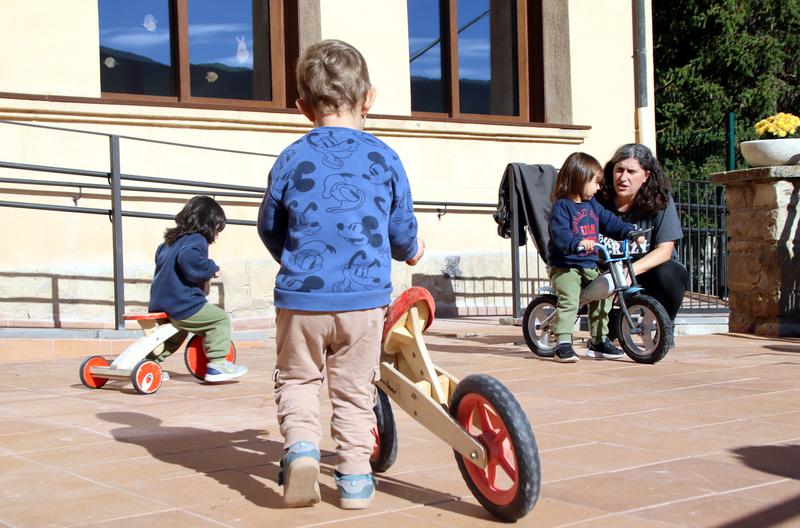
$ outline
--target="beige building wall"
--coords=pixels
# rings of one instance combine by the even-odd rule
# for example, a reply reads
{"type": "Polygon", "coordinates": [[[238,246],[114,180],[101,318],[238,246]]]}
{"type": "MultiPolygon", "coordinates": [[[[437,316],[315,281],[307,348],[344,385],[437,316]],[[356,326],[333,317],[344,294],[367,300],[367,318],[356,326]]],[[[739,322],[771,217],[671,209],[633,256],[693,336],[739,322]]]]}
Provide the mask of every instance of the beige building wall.
{"type": "Polygon", "coordinates": [[[592,128],[583,149],[605,163],[621,144],[634,141],[636,136],[636,120],[631,2],[598,2],[594,0],[571,0],[569,4],[570,34],[571,79],[573,98],[573,117],[575,123],[590,124],[592,128]],[[613,34],[615,38],[608,38],[613,34]]]}
{"type": "Polygon", "coordinates": [[[370,71],[371,82],[378,90],[378,97],[372,111],[377,114],[408,116],[411,112],[407,6],[406,0],[382,0],[377,10],[375,0],[320,0],[321,38],[344,40],[359,49],[365,57],[370,71]]]}
{"type": "Polygon", "coordinates": [[[3,0],[0,4],[0,17],[3,21],[3,28],[0,32],[0,49],[3,57],[0,72],[0,91],[49,95],[100,97],[100,76],[97,59],[99,43],[97,2],[93,0],[60,0],[55,2],[36,0],[3,0]]]}
{"type": "MultiPolygon", "coordinates": [[[[604,162],[618,145],[635,140],[630,3],[626,0],[603,1],[575,0],[569,1],[570,69],[573,124],[591,126],[591,130],[549,126],[520,126],[423,121],[385,117],[368,120],[367,129],[396,148],[405,164],[416,201],[496,203],[501,175],[509,162],[548,163],[558,166],[571,151],[584,150],[604,162]]],[[[0,97],[0,119],[247,152],[251,154],[208,151],[121,138],[122,173],[265,188],[273,157],[311,126],[300,114],[214,110],[0,97]]],[[[8,227],[0,241],[0,324],[40,326],[109,326],[113,324],[111,225],[106,216],[0,207],[0,223],[8,227]]],[[[454,210],[435,205],[417,208],[421,235],[429,245],[425,259],[415,269],[397,264],[394,278],[396,291],[416,283],[432,288],[439,305],[461,313],[507,313],[511,300],[509,241],[498,237],[491,208],[454,210]]],[[[375,111],[385,116],[407,116],[410,108],[407,29],[404,0],[391,0],[375,11],[366,0],[345,0],[359,9],[358,24],[325,1],[318,4],[320,36],[341,38],[358,46],[367,58],[378,95],[375,111]]],[[[277,266],[269,258],[253,227],[229,225],[210,251],[223,270],[212,291],[211,300],[224,305],[239,326],[272,324],[272,289],[277,266]]],[[[77,75],[73,86],[61,86],[56,70],[32,74],[20,63],[0,76],[0,91],[59,95],[98,94],[96,2],[69,1],[55,27],[70,34],[62,41],[63,56],[90,58],[92,72],[77,75]],[[5,79],[25,76],[31,84],[22,86],[5,79]],[[83,17],[93,19],[91,31],[83,17]]],[[[109,139],[105,136],[35,129],[0,123],[1,161],[107,172],[109,168],[109,139]]],[[[125,217],[123,227],[127,309],[142,311],[146,305],[154,251],[169,221],[125,217]]],[[[107,192],[72,185],[58,188],[0,184],[0,200],[48,203],[66,207],[110,208],[107,192]]],[[[123,210],[175,214],[189,196],[126,191],[123,210]]],[[[255,221],[259,199],[217,197],[231,219],[255,221]]],[[[0,177],[60,180],[89,184],[104,183],[104,179],[0,169],[0,177]]],[[[544,276],[532,247],[527,254],[529,273],[544,276]]]]}

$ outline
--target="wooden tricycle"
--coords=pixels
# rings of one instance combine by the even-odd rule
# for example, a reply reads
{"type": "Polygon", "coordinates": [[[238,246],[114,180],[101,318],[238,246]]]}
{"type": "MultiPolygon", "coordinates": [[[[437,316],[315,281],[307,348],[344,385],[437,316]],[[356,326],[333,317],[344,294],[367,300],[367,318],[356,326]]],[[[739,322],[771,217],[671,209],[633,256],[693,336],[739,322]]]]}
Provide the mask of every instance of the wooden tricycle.
{"type": "MultiPolygon", "coordinates": [[[[163,374],[160,364],[151,358],[161,353],[167,340],[180,331],[170,323],[168,315],[162,312],[139,314],[124,314],[124,320],[137,320],[145,335],[132,344],[111,362],[104,355],[89,356],[80,366],[80,378],[82,383],[89,388],[101,388],[110,379],[131,381],[135,390],[140,394],[154,394],[159,388],[163,380],[163,374]]],[[[204,350],[202,336],[194,335],[189,339],[184,352],[184,362],[189,372],[197,379],[204,380],[206,372],[207,359],[204,350]]],[[[230,351],[225,358],[235,364],[236,354],[235,345],[231,343],[230,351]]]]}
{"type": "Polygon", "coordinates": [[[375,410],[377,425],[373,432],[376,440],[371,460],[373,472],[385,472],[395,461],[397,453],[397,435],[389,397],[411,416],[453,448],[460,472],[474,496],[492,514],[505,521],[516,521],[528,513],[536,503],[540,490],[540,467],[537,445],[527,417],[512,393],[501,383],[491,376],[479,374],[470,375],[460,381],[432,363],[422,335],[434,320],[434,300],[425,288],[412,287],[401,294],[389,308],[385,321],[381,365],[375,410]]]}

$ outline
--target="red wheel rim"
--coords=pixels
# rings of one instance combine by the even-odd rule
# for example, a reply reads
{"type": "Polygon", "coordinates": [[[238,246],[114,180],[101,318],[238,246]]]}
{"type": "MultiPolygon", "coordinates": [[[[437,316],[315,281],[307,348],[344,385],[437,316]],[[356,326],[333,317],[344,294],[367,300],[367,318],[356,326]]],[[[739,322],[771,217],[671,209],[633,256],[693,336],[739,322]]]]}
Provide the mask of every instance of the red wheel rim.
{"type": "Polygon", "coordinates": [[[380,437],[379,432],[377,426],[372,426],[371,432],[374,438],[374,442],[373,449],[370,459],[372,461],[376,461],[380,459],[381,450],[380,445],[380,437]]]}
{"type": "MultiPolygon", "coordinates": [[[[186,365],[191,374],[202,380],[206,373],[207,359],[204,348],[202,336],[199,335],[192,338],[187,345],[185,355],[185,359],[186,365]]],[[[231,343],[229,352],[225,359],[232,363],[236,363],[236,352],[234,344],[231,343]]]]}
{"type": "Polygon", "coordinates": [[[477,440],[485,447],[487,456],[487,466],[484,470],[463,457],[466,468],[473,482],[484,496],[494,504],[502,506],[510,503],[516,497],[519,482],[517,458],[506,426],[492,405],[482,395],[471,393],[464,396],[458,406],[457,419],[470,435],[477,440]]]}
{"type": "Polygon", "coordinates": [[[141,364],[138,368],[135,375],[138,388],[144,393],[147,394],[153,393],[157,391],[162,381],[162,372],[160,366],[154,362],[150,361],[141,364]]]}
{"type": "Polygon", "coordinates": [[[93,388],[101,388],[108,380],[108,378],[94,376],[91,372],[92,367],[105,366],[109,366],[110,364],[106,359],[100,356],[93,356],[85,361],[82,368],[81,375],[82,382],[88,387],[93,388]]]}

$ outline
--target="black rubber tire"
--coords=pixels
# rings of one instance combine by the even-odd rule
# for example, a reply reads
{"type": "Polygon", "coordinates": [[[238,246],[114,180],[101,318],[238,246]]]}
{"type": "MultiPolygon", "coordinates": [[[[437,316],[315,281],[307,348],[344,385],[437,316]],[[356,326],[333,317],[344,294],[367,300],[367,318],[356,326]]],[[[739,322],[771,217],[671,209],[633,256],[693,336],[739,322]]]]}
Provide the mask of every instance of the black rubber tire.
{"type": "Polygon", "coordinates": [[[395,422],[390,400],[386,394],[379,388],[376,387],[376,403],[373,410],[376,417],[376,421],[378,434],[377,443],[377,456],[371,457],[370,462],[373,472],[382,473],[388,470],[396,461],[398,450],[397,434],[395,422]]]}
{"type": "Polygon", "coordinates": [[[625,303],[631,316],[637,321],[642,320],[650,327],[650,331],[646,332],[643,339],[641,335],[631,334],[631,329],[624,314],[620,312],[617,322],[617,335],[621,347],[630,358],[639,363],[653,364],[664,358],[672,346],[673,340],[673,324],[662,305],[654,298],[644,294],[638,293],[625,298],[625,303]]]}
{"type": "Polygon", "coordinates": [[[555,319],[548,325],[547,333],[550,337],[546,344],[542,342],[544,334],[541,328],[536,328],[537,324],[541,321],[543,315],[547,316],[551,313],[550,310],[555,311],[557,304],[557,297],[553,295],[542,295],[533,299],[526,309],[524,313],[522,324],[523,333],[526,343],[531,351],[538,357],[548,358],[552,358],[557,344],[555,336],[552,335],[549,329],[554,327],[555,319]]]}
{"type": "Polygon", "coordinates": [[[459,418],[459,407],[463,404],[467,406],[464,411],[469,412],[470,400],[485,400],[496,419],[499,419],[510,443],[510,452],[504,445],[503,450],[504,458],[508,459],[506,455],[511,455],[516,468],[516,475],[513,479],[517,487],[508,491],[509,499],[500,504],[482,492],[469,470],[483,472],[458,452],[454,452],[459,469],[466,483],[475,497],[488,511],[501,520],[513,522],[523,517],[532,510],[539,497],[541,480],[538,448],[527,417],[516,399],[507,387],[491,376],[479,374],[467,376],[457,386],[452,399],[451,414],[473,437],[478,438],[459,418]]]}

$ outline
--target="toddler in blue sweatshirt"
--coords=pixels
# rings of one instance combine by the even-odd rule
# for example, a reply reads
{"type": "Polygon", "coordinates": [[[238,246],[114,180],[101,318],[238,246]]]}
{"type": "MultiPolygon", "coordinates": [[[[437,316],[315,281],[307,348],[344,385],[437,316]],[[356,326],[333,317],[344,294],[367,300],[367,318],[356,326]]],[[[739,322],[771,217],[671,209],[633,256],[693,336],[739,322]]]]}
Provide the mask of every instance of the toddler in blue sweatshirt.
{"type": "MultiPolygon", "coordinates": [[[[626,223],[602,206],[593,198],[600,186],[603,176],[602,166],[593,156],[580,152],[575,152],[568,156],[558,173],[553,192],[553,205],[548,225],[550,237],[548,247],[551,282],[558,296],[555,332],[558,342],[555,351],[554,359],[559,362],[574,362],[579,360],[572,346],[572,334],[577,314],[581,288],[599,276],[598,255],[593,250],[601,234],[617,239],[623,239],[636,228],[631,224],[626,223]],[[576,251],[580,245],[584,248],[581,252],[576,251]]],[[[612,344],[608,338],[608,315],[612,302],[611,297],[589,303],[589,322],[591,341],[588,347],[587,356],[599,359],[617,359],[623,357],[623,352],[612,344]]]]}
{"type": "Polygon", "coordinates": [[[178,333],[164,343],[164,351],[153,359],[160,363],[177,350],[186,338],[188,332],[203,336],[203,342],[208,362],[204,378],[205,382],[221,382],[237,378],[247,373],[247,368],[230,362],[226,358],[230,351],[231,339],[231,327],[229,318],[225,311],[206,300],[208,283],[220,269],[208,255],[209,244],[214,242],[226,224],[226,216],[221,206],[210,196],[194,196],[175,217],[176,226],[166,230],[163,243],[157,248],[155,259],[156,268],[150,291],[149,312],[167,312],[173,326],[179,329],[178,333]]]}
{"type": "Polygon", "coordinates": [[[381,140],[363,130],[367,114],[377,95],[370,83],[366,62],[356,48],[337,40],[325,40],[306,49],[297,63],[298,107],[316,127],[280,153],[270,172],[268,187],[259,211],[258,232],[270,255],[281,265],[275,283],[277,360],[273,376],[279,426],[285,440],[279,481],[284,487],[284,504],[293,507],[319,503],[319,397],[324,375],[327,379],[332,408],[331,433],[336,443],[335,481],[343,509],[367,508],[375,495],[369,459],[375,442],[373,437],[375,392],[374,382],[378,380],[383,321],[392,290],[390,261],[397,260],[413,265],[422,257],[424,245],[417,235],[417,224],[408,180],[398,154],[381,140]]]}

